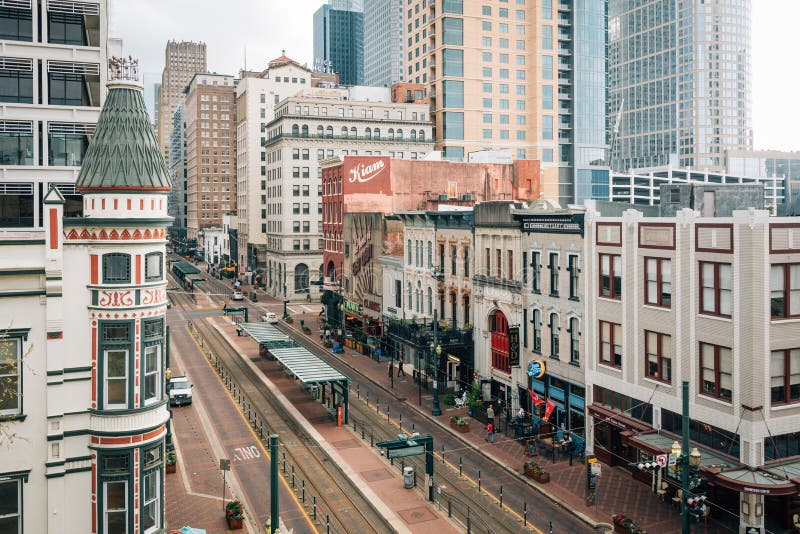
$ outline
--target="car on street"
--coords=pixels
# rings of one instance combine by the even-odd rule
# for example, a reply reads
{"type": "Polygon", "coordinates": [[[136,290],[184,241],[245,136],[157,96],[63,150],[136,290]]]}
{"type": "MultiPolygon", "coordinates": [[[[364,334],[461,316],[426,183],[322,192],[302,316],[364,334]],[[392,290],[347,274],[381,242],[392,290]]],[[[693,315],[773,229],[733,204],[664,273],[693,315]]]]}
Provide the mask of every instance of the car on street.
{"type": "Polygon", "coordinates": [[[193,384],[191,384],[186,376],[177,376],[171,378],[167,384],[167,390],[169,397],[169,402],[171,406],[178,406],[192,403],[192,392],[193,384]]]}
{"type": "Polygon", "coordinates": [[[244,298],[243,293],[240,291],[235,291],[237,290],[233,291],[231,295],[231,299],[235,301],[242,301],[244,298]]]}
{"type": "Polygon", "coordinates": [[[262,322],[271,323],[269,324],[274,324],[278,323],[278,319],[276,314],[271,312],[267,312],[261,318],[262,322]]]}

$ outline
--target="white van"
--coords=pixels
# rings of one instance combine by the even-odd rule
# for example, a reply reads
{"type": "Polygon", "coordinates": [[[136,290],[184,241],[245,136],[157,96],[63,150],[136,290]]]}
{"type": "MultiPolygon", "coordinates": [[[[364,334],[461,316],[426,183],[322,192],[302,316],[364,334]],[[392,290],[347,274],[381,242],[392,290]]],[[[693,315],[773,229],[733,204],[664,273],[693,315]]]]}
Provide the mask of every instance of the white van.
{"type": "Polygon", "coordinates": [[[262,322],[271,323],[269,324],[274,324],[278,323],[278,319],[276,314],[271,312],[267,312],[261,318],[262,322]]]}

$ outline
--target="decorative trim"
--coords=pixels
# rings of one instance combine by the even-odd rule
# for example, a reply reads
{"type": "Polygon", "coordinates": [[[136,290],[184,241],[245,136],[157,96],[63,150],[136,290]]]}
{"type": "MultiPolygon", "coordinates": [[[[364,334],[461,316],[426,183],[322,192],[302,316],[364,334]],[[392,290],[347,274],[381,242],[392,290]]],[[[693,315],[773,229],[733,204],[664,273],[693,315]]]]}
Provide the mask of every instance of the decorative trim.
{"type": "Polygon", "coordinates": [[[676,250],[676,238],[675,223],[640,223],[638,227],[638,247],[646,249],[676,250]],[[668,228],[672,229],[671,238],[672,243],[671,246],[647,245],[642,243],[642,230],[647,229],[648,228],[668,228]]]}
{"type": "Polygon", "coordinates": [[[733,224],[729,223],[723,224],[709,224],[697,223],[695,226],[695,252],[705,252],[727,254],[732,254],[734,250],[734,237],[733,224]],[[702,228],[712,228],[729,229],[730,248],[704,248],[699,246],[699,230],[702,228]]]}
{"type": "Polygon", "coordinates": [[[776,254],[795,253],[800,252],[800,245],[794,248],[788,249],[773,249],[773,228],[795,228],[800,229],[800,223],[769,223],[769,250],[771,254],[776,254]]]}
{"type": "Polygon", "coordinates": [[[596,246],[611,246],[620,247],[622,243],[622,222],[597,222],[596,225],[596,246]],[[620,238],[618,242],[605,242],[600,240],[600,227],[618,227],[620,232],[620,238]]]}
{"type": "MultiPolygon", "coordinates": [[[[129,415],[137,414],[147,412],[164,405],[168,402],[168,398],[165,398],[155,403],[150,404],[145,407],[132,409],[109,410],[107,409],[90,409],[86,411],[93,415],[104,417],[110,416],[129,415]]],[[[123,435],[128,433],[118,434],[123,435]]]]}
{"type": "Polygon", "coordinates": [[[47,335],[48,340],[64,339],[63,338],[63,333],[62,331],[59,331],[55,332],[48,332],[47,335]]]}
{"type": "Polygon", "coordinates": [[[31,471],[31,469],[15,471],[0,473],[0,481],[15,480],[23,480],[24,484],[28,482],[28,478],[31,471]]]}
{"type": "MultiPolygon", "coordinates": [[[[15,269],[0,269],[0,276],[5,276],[28,275],[45,275],[45,269],[32,268],[30,269],[15,269]]],[[[47,278],[48,280],[51,278],[47,278]]]]}
{"type": "Polygon", "coordinates": [[[11,415],[0,416],[0,422],[4,422],[15,421],[23,422],[26,420],[27,416],[26,414],[9,414],[11,415]]]}
{"type": "Polygon", "coordinates": [[[28,340],[28,335],[31,329],[29,328],[11,328],[7,329],[0,329],[0,337],[15,338],[22,338],[24,342],[28,340]]]}
{"type": "Polygon", "coordinates": [[[91,472],[93,468],[92,466],[86,466],[88,467],[72,468],[66,469],[65,474],[70,474],[82,472],[91,472]]]}
{"type": "Polygon", "coordinates": [[[47,437],[47,441],[59,441],[64,439],[64,434],[62,433],[63,434],[52,435],[48,435],[47,437]]]}
{"type": "Polygon", "coordinates": [[[85,376],[87,377],[70,378],[66,378],[62,381],[65,383],[69,382],[88,381],[92,380],[92,376],[85,376]]]}
{"type": "Polygon", "coordinates": [[[32,290],[28,291],[18,291],[4,292],[0,292],[0,298],[26,297],[27,296],[45,296],[46,292],[43,290],[32,290]]]}
{"type": "Polygon", "coordinates": [[[64,373],[72,373],[87,372],[91,372],[92,368],[91,366],[86,366],[82,367],[75,367],[65,368],[63,369],[64,373]]]}
{"type": "Polygon", "coordinates": [[[0,246],[28,245],[44,245],[47,241],[44,239],[36,239],[34,240],[0,240],[0,246]]]}
{"type": "Polygon", "coordinates": [[[112,226],[123,226],[134,227],[149,224],[157,225],[161,224],[170,225],[173,221],[173,217],[163,217],[137,218],[134,223],[130,218],[120,218],[66,217],[62,220],[65,226],[91,227],[112,226]]]}

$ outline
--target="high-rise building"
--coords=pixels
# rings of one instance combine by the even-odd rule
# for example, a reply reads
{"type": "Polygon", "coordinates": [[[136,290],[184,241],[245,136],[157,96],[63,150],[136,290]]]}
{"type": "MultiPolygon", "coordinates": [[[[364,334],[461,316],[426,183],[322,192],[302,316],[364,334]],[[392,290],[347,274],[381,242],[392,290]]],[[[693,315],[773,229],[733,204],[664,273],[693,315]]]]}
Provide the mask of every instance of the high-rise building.
{"type": "Polygon", "coordinates": [[[187,223],[187,153],[186,130],[186,114],[185,103],[181,102],[175,109],[172,119],[173,123],[169,164],[172,187],[169,205],[169,214],[174,218],[172,228],[183,234],[178,237],[185,238],[187,223]]]}
{"type": "Polygon", "coordinates": [[[314,58],[315,70],[329,71],[338,73],[342,85],[364,85],[364,17],[363,0],[329,0],[329,3],[322,6],[316,11],[313,18],[314,30],[314,58]]]}
{"type": "Polygon", "coordinates": [[[84,3],[51,2],[46,5],[28,1],[3,3],[0,12],[0,107],[0,228],[41,228],[43,224],[43,198],[53,186],[66,198],[65,213],[71,216],[81,213],[82,199],[75,191],[74,184],[95,127],[106,92],[108,49],[121,48],[121,43],[108,39],[108,13],[106,0],[90,0],[84,3]]]}
{"type": "Polygon", "coordinates": [[[194,75],[186,88],[185,107],[186,141],[186,226],[188,239],[197,239],[201,230],[206,227],[221,226],[222,215],[236,208],[236,150],[235,146],[236,126],[235,90],[236,80],[234,76],[203,73],[194,75]]]}
{"type": "Polygon", "coordinates": [[[403,0],[364,0],[364,84],[370,86],[389,86],[405,79],[404,72],[405,61],[404,56],[403,0]]]}
{"type": "Polygon", "coordinates": [[[153,123],[156,128],[158,127],[159,109],[158,105],[160,96],[161,83],[153,83],[153,113],[152,117],[153,123]]]}
{"type": "Polygon", "coordinates": [[[406,81],[426,84],[435,125],[436,148],[442,150],[445,159],[464,160],[469,153],[486,149],[507,149],[515,159],[536,159],[542,162],[542,184],[545,197],[569,203],[592,197],[592,186],[607,181],[605,117],[605,3],[600,0],[531,0],[524,2],[491,4],[450,0],[441,3],[414,0],[404,5],[406,81]]]}
{"type": "Polygon", "coordinates": [[[751,150],[753,141],[751,118],[751,0],[720,0],[713,2],[698,0],[644,0],[636,2],[625,0],[608,0],[609,45],[608,50],[608,117],[613,139],[611,166],[618,171],[670,164],[675,166],[724,171],[726,150],[751,150]]]}
{"type": "Polygon", "coordinates": [[[206,45],[202,43],[169,41],[165,49],[165,66],[162,73],[162,79],[158,99],[158,140],[165,158],[168,162],[170,155],[170,150],[173,112],[176,105],[183,100],[185,89],[195,74],[207,72],[206,45]]]}

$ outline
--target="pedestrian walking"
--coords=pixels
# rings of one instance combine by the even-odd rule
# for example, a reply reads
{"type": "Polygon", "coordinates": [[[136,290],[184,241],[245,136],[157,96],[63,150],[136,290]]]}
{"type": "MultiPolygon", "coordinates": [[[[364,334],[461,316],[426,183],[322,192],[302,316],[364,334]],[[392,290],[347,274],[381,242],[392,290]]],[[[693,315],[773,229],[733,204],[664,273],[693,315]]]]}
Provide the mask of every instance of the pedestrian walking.
{"type": "Polygon", "coordinates": [[[495,415],[494,411],[493,406],[494,405],[490,404],[486,411],[488,422],[493,425],[494,425],[495,421],[495,415]]]}
{"type": "Polygon", "coordinates": [[[398,377],[402,376],[405,377],[406,375],[403,368],[404,364],[403,358],[399,358],[398,361],[398,371],[397,375],[398,377]]]}
{"type": "Polygon", "coordinates": [[[321,328],[319,330],[319,335],[320,341],[323,341],[324,335],[324,330],[325,329],[321,328]]]}
{"type": "Polygon", "coordinates": [[[494,443],[494,426],[492,422],[487,423],[487,434],[485,438],[485,441],[489,442],[494,443]]]}
{"type": "Polygon", "coordinates": [[[388,366],[388,375],[390,379],[393,377],[394,367],[393,363],[390,359],[388,366]]]}

